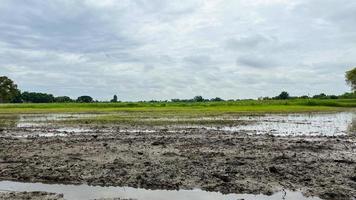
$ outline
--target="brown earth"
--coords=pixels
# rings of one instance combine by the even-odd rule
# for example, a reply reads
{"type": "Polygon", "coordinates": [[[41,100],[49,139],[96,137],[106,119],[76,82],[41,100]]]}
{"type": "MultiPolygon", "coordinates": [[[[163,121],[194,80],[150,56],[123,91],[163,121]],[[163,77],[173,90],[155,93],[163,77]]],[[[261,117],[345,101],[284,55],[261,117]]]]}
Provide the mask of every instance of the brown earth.
{"type": "Polygon", "coordinates": [[[54,183],[70,183],[75,184],[86,183],[92,185],[119,186],[128,186],[152,189],[184,189],[199,188],[210,191],[219,191],[225,193],[237,193],[270,194],[283,188],[291,190],[301,190],[307,196],[318,196],[323,199],[349,199],[356,198],[356,138],[352,136],[326,137],[276,137],[267,135],[251,136],[247,134],[197,129],[188,129],[184,132],[174,132],[162,130],[153,133],[111,132],[95,135],[74,135],[70,137],[57,137],[15,138],[4,135],[0,138],[0,180],[35,181],[54,183]]]}
{"type": "Polygon", "coordinates": [[[41,200],[64,200],[62,195],[58,194],[42,192],[2,192],[4,193],[0,193],[0,200],[41,200]]]}

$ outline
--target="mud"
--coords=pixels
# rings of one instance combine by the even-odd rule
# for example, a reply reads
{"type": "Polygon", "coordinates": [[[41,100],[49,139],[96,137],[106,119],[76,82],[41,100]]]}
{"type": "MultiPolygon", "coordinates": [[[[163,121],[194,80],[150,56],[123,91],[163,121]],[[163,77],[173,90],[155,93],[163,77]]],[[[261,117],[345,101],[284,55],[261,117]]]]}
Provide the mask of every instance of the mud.
{"type": "Polygon", "coordinates": [[[132,132],[118,131],[113,130],[108,132],[97,134],[76,134],[69,137],[40,137],[16,138],[4,135],[0,139],[0,180],[12,180],[28,182],[61,183],[98,185],[103,186],[127,186],[139,188],[172,190],[200,188],[207,191],[216,191],[227,193],[265,194],[270,195],[282,189],[295,190],[301,190],[305,196],[317,196],[323,199],[351,199],[356,197],[356,138],[352,135],[325,137],[318,136],[310,137],[295,137],[263,135],[251,135],[239,132],[206,130],[207,129],[190,129],[178,132],[160,129],[156,131],[144,132],[136,131],[132,132]]]}
{"type": "Polygon", "coordinates": [[[0,195],[0,200],[25,200],[29,199],[34,200],[64,200],[62,195],[60,194],[49,193],[43,192],[1,192],[0,195]]]}

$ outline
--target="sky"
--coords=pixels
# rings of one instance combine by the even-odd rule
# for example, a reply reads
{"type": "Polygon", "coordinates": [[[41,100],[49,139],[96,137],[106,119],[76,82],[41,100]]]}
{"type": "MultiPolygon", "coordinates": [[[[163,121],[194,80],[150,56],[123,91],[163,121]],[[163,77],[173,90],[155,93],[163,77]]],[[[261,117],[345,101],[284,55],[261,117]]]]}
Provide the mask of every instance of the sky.
{"type": "Polygon", "coordinates": [[[100,100],[110,100],[115,93],[120,100],[131,101],[156,99],[161,100],[176,98],[191,98],[199,94],[207,98],[220,97],[227,99],[256,98],[264,96],[276,96],[282,91],[287,91],[292,95],[313,95],[323,92],[327,94],[340,94],[350,90],[344,79],[345,72],[356,65],[356,0],[350,0],[168,0],[53,0],[49,1],[37,0],[0,0],[0,75],[4,75],[14,80],[22,91],[48,92],[58,96],[66,95],[74,98],[83,95],[89,95],[100,100]]]}

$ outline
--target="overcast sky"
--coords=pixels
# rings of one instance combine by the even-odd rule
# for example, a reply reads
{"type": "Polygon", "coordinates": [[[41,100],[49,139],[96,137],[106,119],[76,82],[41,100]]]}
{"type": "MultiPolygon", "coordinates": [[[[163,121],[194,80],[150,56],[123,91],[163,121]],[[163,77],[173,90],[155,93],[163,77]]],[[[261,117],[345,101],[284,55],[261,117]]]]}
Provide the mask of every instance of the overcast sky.
{"type": "Polygon", "coordinates": [[[0,75],[7,75],[16,82],[21,90],[44,92],[75,97],[82,95],[90,95],[97,99],[110,99],[114,94],[118,94],[120,100],[138,100],[188,98],[199,95],[209,98],[218,96],[226,99],[235,98],[256,98],[262,96],[275,96],[284,89],[292,95],[314,94],[323,92],[329,94],[339,94],[350,90],[343,79],[345,71],[356,65],[356,0],[162,0],[0,0],[0,75]]]}

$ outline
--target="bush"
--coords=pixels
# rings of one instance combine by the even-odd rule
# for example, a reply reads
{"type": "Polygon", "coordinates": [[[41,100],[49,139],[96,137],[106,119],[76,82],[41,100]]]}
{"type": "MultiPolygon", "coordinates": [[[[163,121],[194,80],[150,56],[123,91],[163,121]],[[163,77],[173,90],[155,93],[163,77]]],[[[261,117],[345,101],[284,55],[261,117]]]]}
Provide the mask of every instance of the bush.
{"type": "Polygon", "coordinates": [[[76,101],[80,103],[89,103],[93,102],[93,98],[89,96],[82,96],[78,97],[76,101]]]}

